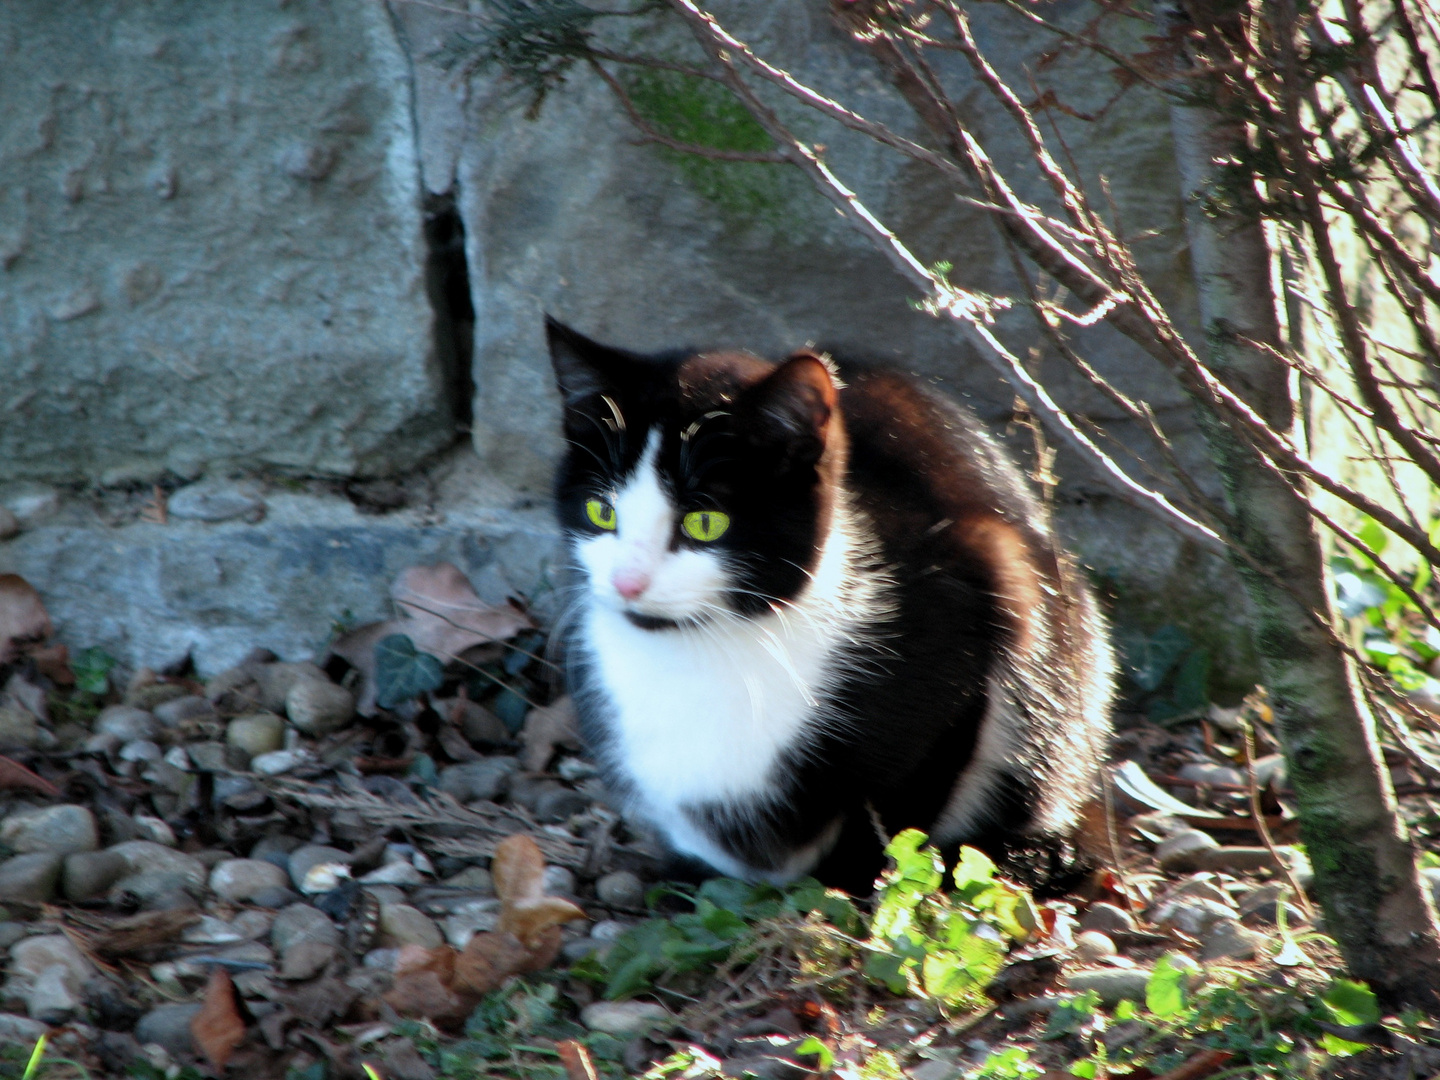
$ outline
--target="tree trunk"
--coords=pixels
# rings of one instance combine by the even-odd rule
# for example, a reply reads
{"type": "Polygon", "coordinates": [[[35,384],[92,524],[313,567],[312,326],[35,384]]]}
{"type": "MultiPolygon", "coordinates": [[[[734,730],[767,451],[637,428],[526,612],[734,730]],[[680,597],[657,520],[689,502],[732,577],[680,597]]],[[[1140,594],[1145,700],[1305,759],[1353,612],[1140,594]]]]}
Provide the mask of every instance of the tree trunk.
{"type": "MultiPolygon", "coordinates": [[[[1235,521],[1236,562],[1254,609],[1254,641],[1297,800],[1300,828],[1315,874],[1315,891],[1325,915],[1325,930],[1336,939],[1353,976],[1366,980],[1387,1002],[1440,1007],[1440,936],[1433,903],[1417,868],[1351,661],[1337,640],[1312,614],[1334,624],[1325,556],[1302,479],[1276,473],[1213,412],[1201,406],[1201,422],[1235,521]]],[[[1216,375],[1247,401],[1276,431],[1301,439],[1295,383],[1286,364],[1250,342],[1285,349],[1272,280],[1272,254],[1259,216],[1216,213],[1203,199],[1215,186],[1218,161],[1229,159],[1246,138],[1245,125],[1215,109],[1172,105],[1172,126],[1186,207],[1187,230],[1209,364],[1216,375]]],[[[1239,31],[1223,22],[1239,9],[1220,0],[1187,0],[1176,20],[1222,33],[1239,31]]]]}

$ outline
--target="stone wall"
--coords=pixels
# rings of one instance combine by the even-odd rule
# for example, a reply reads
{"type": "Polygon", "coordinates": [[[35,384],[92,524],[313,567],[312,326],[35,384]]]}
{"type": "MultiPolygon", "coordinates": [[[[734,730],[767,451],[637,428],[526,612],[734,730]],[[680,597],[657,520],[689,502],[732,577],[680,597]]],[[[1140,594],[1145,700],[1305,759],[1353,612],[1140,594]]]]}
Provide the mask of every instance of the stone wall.
{"type": "MultiPolygon", "coordinates": [[[[311,649],[345,608],[368,617],[402,563],[448,557],[501,591],[541,594],[554,535],[541,507],[560,441],[540,321],[546,311],[601,339],[637,348],[724,344],[778,354],[810,341],[897,361],[959,394],[1024,454],[1029,436],[1009,428],[1010,390],[946,325],[913,311],[905,284],[796,174],[776,166],[688,164],[642,144],[601,82],[580,68],[532,114],[489,73],[464,80],[438,59],[472,23],[427,5],[356,0],[189,4],[119,0],[102,8],[25,0],[0,11],[0,502],[21,510],[28,530],[0,548],[0,571],[18,569],[37,583],[75,644],[105,644],[128,662],[166,662],[188,647],[210,669],[261,643],[293,656],[311,649]],[[160,524],[140,520],[152,481],[167,491],[205,474],[209,484],[249,475],[269,516],[160,524]],[[352,478],[397,476],[402,497],[376,517],[352,478]],[[428,458],[452,440],[458,419],[474,449],[428,458]]],[[[1221,566],[1105,494],[1080,463],[1061,458],[1060,525],[1118,601],[1121,621],[1151,629],[1185,611],[1190,627],[1207,627],[1221,667],[1243,682],[1247,649],[1230,629],[1234,585],[1221,566]]],[[[1134,94],[1093,124],[1067,123],[1066,134],[1083,169],[1106,172],[1151,281],[1185,319],[1194,309],[1164,107],[1134,94]]],[[[953,261],[956,281],[999,294],[1016,288],[1008,257],[982,215],[954,204],[932,179],[858,137],[791,110],[789,115],[872,207],[911,237],[923,259],[953,261]]],[[[814,0],[727,0],[715,9],[763,53],[863,111],[905,131],[910,114],[814,0]]],[[[1077,337],[1094,364],[1177,428],[1183,455],[1204,460],[1179,391],[1119,337],[1101,328],[1077,337]]],[[[1015,136],[958,67],[948,74],[1001,164],[1041,199],[1015,136]]],[[[983,43],[1016,77],[1042,44],[1014,21],[983,7],[975,12],[983,43]]],[[[1043,348],[1037,360],[1063,398],[1126,441],[1138,433],[1043,348]]],[[[1068,71],[1078,110],[1099,108],[1112,85],[1094,68],[1068,71]]],[[[1018,313],[1002,328],[1022,353],[1039,338],[1018,313]]],[[[679,35],[644,44],[685,54],[679,35]]]]}

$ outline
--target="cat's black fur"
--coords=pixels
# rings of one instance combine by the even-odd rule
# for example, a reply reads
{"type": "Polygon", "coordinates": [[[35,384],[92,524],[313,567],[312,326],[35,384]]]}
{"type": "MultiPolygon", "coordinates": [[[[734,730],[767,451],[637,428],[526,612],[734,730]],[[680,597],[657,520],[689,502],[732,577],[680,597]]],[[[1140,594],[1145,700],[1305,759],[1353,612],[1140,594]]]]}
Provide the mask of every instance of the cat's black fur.
{"type": "MultiPolygon", "coordinates": [[[[566,454],[556,482],[559,521],[577,542],[595,531],[585,517],[584,500],[634,471],[652,427],[661,431],[658,465],[677,504],[713,506],[731,514],[731,530],[718,542],[738,579],[729,606],[749,618],[800,596],[841,500],[871,539],[851,570],[883,583],[879,625],[835,660],[840,669],[821,707],[840,722],[813,724],[772,769],[773,797],[760,801],[702,803],[683,809],[691,824],[760,876],[782,875],[787,858],[840,820],[838,835],[812,872],[829,884],[865,893],[883,865],[878,836],[917,826],[951,848],[974,844],[1017,870],[1038,851],[1047,859],[1064,846],[1092,792],[1109,733],[1111,662],[1105,626],[1079,571],[1054,539],[1045,513],[1023,477],[967,411],[908,376],[800,353],[779,366],[744,353],[673,352],[649,357],[603,347],[551,321],[546,325],[565,407],[566,454]],[[943,811],[968,781],[974,806],[947,829],[943,811]],[[1000,725],[1009,738],[980,752],[985,725],[1000,725]],[[680,438],[700,417],[724,411],[701,424],[702,437],[680,438]],[[978,755],[991,766],[961,777],[978,755]]],[[[584,735],[622,802],[643,808],[645,795],[615,753],[616,708],[601,689],[582,619],[570,623],[568,658],[584,735]]],[[[656,621],[655,634],[682,632],[656,621]]]]}

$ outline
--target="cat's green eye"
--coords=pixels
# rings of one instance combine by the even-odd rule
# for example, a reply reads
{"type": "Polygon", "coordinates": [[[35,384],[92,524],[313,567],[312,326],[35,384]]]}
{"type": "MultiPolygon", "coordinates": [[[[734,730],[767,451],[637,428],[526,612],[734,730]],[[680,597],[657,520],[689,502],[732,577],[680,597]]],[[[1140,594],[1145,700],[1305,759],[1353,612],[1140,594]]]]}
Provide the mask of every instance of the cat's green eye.
{"type": "Polygon", "coordinates": [[[692,511],[686,514],[682,521],[682,528],[686,534],[697,541],[708,542],[716,540],[728,530],[730,523],[730,517],[722,512],[710,510],[692,511]]]}
{"type": "Polygon", "coordinates": [[[586,502],[585,507],[587,516],[591,523],[602,530],[614,531],[617,527],[617,519],[614,507],[608,501],[592,498],[586,502]]]}

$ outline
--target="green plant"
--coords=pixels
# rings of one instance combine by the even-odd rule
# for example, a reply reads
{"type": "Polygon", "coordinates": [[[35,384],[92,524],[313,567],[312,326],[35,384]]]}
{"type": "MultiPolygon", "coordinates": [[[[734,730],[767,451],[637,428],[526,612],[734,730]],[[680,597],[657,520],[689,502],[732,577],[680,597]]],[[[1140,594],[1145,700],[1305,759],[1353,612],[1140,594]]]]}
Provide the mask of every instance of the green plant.
{"type": "Polygon", "coordinates": [[[109,690],[109,675],[118,662],[99,646],[84,649],[72,659],[70,666],[76,678],[76,691],[97,697],[105,695],[109,690]]]}

